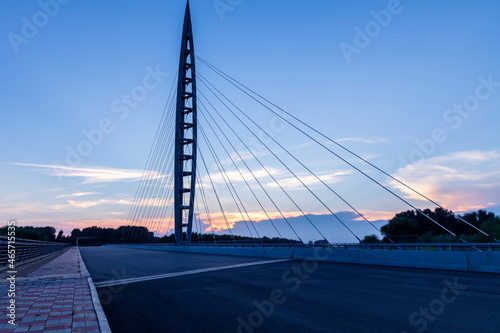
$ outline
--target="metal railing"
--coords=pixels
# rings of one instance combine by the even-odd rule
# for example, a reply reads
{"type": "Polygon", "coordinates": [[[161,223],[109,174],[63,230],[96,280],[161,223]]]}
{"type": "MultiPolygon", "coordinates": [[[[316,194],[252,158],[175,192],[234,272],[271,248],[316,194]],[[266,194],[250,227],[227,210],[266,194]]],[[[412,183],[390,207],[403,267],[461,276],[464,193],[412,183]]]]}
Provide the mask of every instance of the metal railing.
{"type": "Polygon", "coordinates": [[[0,267],[7,265],[9,263],[9,259],[14,259],[15,264],[51,253],[55,252],[71,245],[67,243],[57,243],[23,239],[16,238],[14,242],[10,242],[11,247],[9,248],[8,236],[0,236],[0,267]],[[12,253],[15,253],[15,260],[12,256],[12,253]],[[9,250],[13,250],[9,257],[9,250]]]}
{"type": "Polygon", "coordinates": [[[404,250],[427,251],[500,251],[500,243],[416,243],[394,244],[381,243],[371,244],[348,243],[334,244],[289,244],[279,243],[275,244],[249,243],[241,243],[223,242],[211,243],[206,242],[202,243],[183,244],[177,245],[173,243],[150,243],[128,244],[116,244],[116,245],[139,246],[151,246],[155,247],[170,246],[184,246],[207,247],[270,247],[274,248],[278,247],[295,248],[312,248],[316,247],[340,249],[351,250],[369,249],[374,250],[404,250]]]}

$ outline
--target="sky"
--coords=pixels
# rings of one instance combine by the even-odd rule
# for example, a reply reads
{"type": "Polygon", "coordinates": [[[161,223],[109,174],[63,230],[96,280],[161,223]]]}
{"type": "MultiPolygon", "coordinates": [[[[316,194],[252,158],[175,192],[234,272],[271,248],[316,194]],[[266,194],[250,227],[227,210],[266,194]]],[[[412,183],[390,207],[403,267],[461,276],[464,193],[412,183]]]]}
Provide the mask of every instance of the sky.
{"type": "MultiPolygon", "coordinates": [[[[252,0],[231,1],[191,0],[191,6],[196,54],[305,122],[456,213],[484,209],[500,214],[500,154],[498,125],[500,121],[500,45],[498,41],[500,4],[496,1],[336,1],[252,0]]],[[[52,226],[67,233],[87,226],[116,227],[125,224],[177,70],[185,0],[130,2],[126,1],[60,0],[23,1],[5,0],[0,2],[1,121],[0,126],[0,221],[17,220],[19,225],[52,226]],[[139,87],[147,87],[145,96],[131,102],[126,100],[139,87]]],[[[262,126],[275,127],[274,136],[379,227],[396,213],[410,208],[282,122],[276,125],[276,117],[226,85],[207,68],[198,63],[198,71],[223,90],[262,126]]],[[[263,159],[276,178],[299,200],[306,213],[321,219],[329,212],[278,163],[262,150],[263,159]]],[[[288,160],[305,182],[361,235],[372,233],[349,208],[337,201],[312,177],[288,160]]],[[[418,208],[434,208],[404,187],[362,164],[355,164],[418,208]]],[[[301,219],[296,207],[280,193],[270,177],[261,173],[258,177],[273,194],[286,217],[301,219]]],[[[347,243],[353,240],[338,223],[330,226],[318,220],[330,240],[347,243]]],[[[227,195],[223,199],[234,233],[246,233],[227,195]]],[[[242,195],[255,221],[265,219],[253,198],[242,190],[242,195]]],[[[218,220],[216,231],[226,232],[213,196],[208,203],[218,220]]],[[[218,171],[215,160],[207,164],[217,182],[218,171]]],[[[256,223],[265,234],[271,234],[265,221],[256,223]]],[[[234,175],[234,182],[243,187],[243,180],[234,175]]],[[[307,240],[318,238],[305,231],[307,240]]],[[[271,207],[272,218],[281,219],[271,207]]],[[[240,127],[234,118],[229,125],[240,127]]],[[[205,225],[207,217],[199,213],[205,225]]],[[[201,179],[208,185],[207,174],[201,179]]],[[[168,232],[166,225],[159,232],[168,232]]]]}

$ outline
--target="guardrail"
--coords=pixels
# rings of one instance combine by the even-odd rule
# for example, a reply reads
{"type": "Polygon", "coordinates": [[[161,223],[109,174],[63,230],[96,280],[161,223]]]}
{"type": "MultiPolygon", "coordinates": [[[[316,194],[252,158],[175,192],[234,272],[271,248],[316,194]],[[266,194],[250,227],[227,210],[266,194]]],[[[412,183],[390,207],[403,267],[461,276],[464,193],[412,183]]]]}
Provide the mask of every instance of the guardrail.
{"type": "Polygon", "coordinates": [[[115,245],[159,246],[175,246],[212,247],[266,247],[275,248],[279,247],[292,248],[312,248],[316,247],[354,250],[367,249],[380,250],[405,250],[428,251],[500,251],[500,243],[423,243],[389,244],[385,243],[369,244],[350,243],[332,244],[288,244],[280,243],[276,244],[256,243],[223,243],[225,242],[209,243],[203,243],[182,244],[168,243],[150,243],[128,244],[117,244],[115,245]]]}
{"type": "Polygon", "coordinates": [[[9,250],[15,249],[15,263],[17,263],[28,260],[51,253],[55,252],[71,245],[67,243],[57,243],[23,239],[16,238],[15,241],[10,243],[11,247],[9,248],[8,236],[0,236],[0,267],[7,265],[9,258],[9,250]]]}

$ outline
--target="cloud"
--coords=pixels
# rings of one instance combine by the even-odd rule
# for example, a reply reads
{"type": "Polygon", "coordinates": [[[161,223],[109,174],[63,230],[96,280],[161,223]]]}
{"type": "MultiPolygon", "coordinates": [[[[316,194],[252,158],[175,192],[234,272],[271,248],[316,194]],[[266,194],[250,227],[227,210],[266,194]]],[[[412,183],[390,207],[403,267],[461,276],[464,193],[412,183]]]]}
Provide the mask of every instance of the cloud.
{"type": "MultiPolygon", "coordinates": [[[[244,180],[250,181],[254,179],[254,177],[260,180],[261,179],[269,176],[268,172],[262,168],[258,170],[250,172],[251,171],[245,171],[240,168],[240,172],[237,170],[227,170],[226,168],[226,173],[224,175],[220,172],[214,173],[210,173],[210,177],[215,184],[222,184],[226,182],[228,177],[232,183],[244,182],[244,180]]],[[[202,179],[204,186],[208,186],[211,187],[209,175],[205,175],[202,179]]],[[[282,172],[277,169],[268,167],[267,170],[274,176],[278,175],[282,172]]]]}
{"type": "MultiPolygon", "coordinates": [[[[330,243],[348,243],[357,242],[357,240],[346,227],[339,223],[337,219],[330,214],[307,214],[308,220],[300,213],[286,213],[287,222],[278,214],[273,213],[271,218],[272,222],[266,219],[259,221],[246,223],[240,219],[235,220],[230,223],[231,231],[234,235],[250,236],[249,227],[253,236],[256,236],[255,230],[261,236],[278,237],[277,228],[282,237],[293,239],[297,239],[295,232],[299,235],[304,242],[313,241],[321,239],[323,234],[330,243]],[[313,223],[315,227],[310,224],[313,223]]],[[[373,226],[363,221],[358,221],[359,216],[353,212],[343,211],[335,213],[347,226],[352,231],[361,239],[366,235],[376,234],[379,238],[383,236],[377,230],[388,222],[385,220],[371,220],[373,226]]],[[[215,229],[215,233],[222,234],[227,234],[230,232],[224,224],[215,229]]],[[[208,227],[208,222],[204,221],[207,233],[213,232],[208,227]]]]}
{"type": "MultiPolygon", "coordinates": [[[[60,165],[50,165],[21,163],[8,163],[12,165],[29,166],[37,168],[47,173],[52,176],[84,178],[83,184],[109,182],[114,182],[137,181],[141,180],[143,174],[143,170],[123,169],[100,167],[71,167],[60,165]]],[[[153,170],[147,180],[161,178],[165,176],[153,170]]]]}
{"type": "MultiPolygon", "coordinates": [[[[224,212],[224,215],[220,212],[210,212],[210,221],[207,214],[197,214],[198,218],[202,220],[202,222],[206,227],[206,232],[210,232],[213,230],[217,232],[223,230],[228,230],[228,224],[230,229],[234,227],[235,223],[243,220],[241,214],[238,212],[224,212]],[[225,214],[226,219],[223,218],[225,214]],[[210,228],[210,222],[212,223],[210,228]]],[[[259,222],[261,221],[268,220],[268,215],[270,219],[278,219],[283,217],[279,212],[267,212],[267,216],[264,211],[248,211],[248,215],[243,212],[244,220],[248,220],[249,215],[251,221],[259,222]]],[[[291,211],[289,212],[282,212],[285,218],[300,216],[302,214],[299,212],[295,212],[291,211]]]]}
{"type": "MultiPolygon", "coordinates": [[[[348,138],[344,138],[333,140],[338,143],[352,141],[350,142],[355,142],[371,144],[382,143],[386,143],[390,141],[388,139],[379,137],[380,138],[371,138],[351,137],[346,137],[348,138]]],[[[312,140],[309,140],[305,142],[292,147],[288,148],[288,150],[298,150],[312,146],[314,146],[319,147],[320,145],[312,140]]],[[[321,144],[326,146],[329,145],[333,145],[334,143],[330,141],[324,140],[321,144]]]]}
{"type": "Polygon", "coordinates": [[[68,194],[59,195],[55,198],[59,198],[72,197],[77,197],[81,196],[90,195],[100,194],[101,193],[93,192],[78,192],[80,193],[76,193],[68,194]]]}
{"type": "Polygon", "coordinates": [[[309,140],[305,142],[297,145],[287,149],[290,151],[291,150],[298,150],[309,147],[313,145],[317,145],[317,143],[311,140],[309,140]]]}
{"type": "MultiPolygon", "coordinates": [[[[395,212],[387,211],[383,211],[365,210],[361,210],[360,212],[365,218],[371,222],[371,221],[380,220],[386,220],[386,221],[391,219],[395,216],[395,212]]],[[[353,220],[357,221],[365,221],[362,217],[358,215],[359,216],[353,220]]]]}
{"type": "Polygon", "coordinates": [[[81,201],[79,202],[71,200],[68,200],[68,202],[71,207],[80,208],[87,208],[99,205],[106,204],[128,205],[132,205],[132,201],[125,200],[121,199],[119,200],[99,199],[101,200],[89,201],[81,201]]]}
{"type": "MultiPolygon", "coordinates": [[[[66,212],[74,212],[75,208],[79,208],[84,209],[101,205],[107,205],[130,206],[134,204],[133,200],[123,199],[101,199],[97,200],[79,201],[71,200],[67,200],[67,203],[61,204],[24,203],[20,203],[11,205],[0,205],[0,213],[14,214],[37,213],[66,212]]],[[[173,199],[144,198],[138,204],[139,206],[148,207],[164,207],[173,205],[173,199]]],[[[114,215],[119,214],[115,212],[114,215]]]]}
{"type": "MultiPolygon", "coordinates": [[[[344,178],[340,176],[350,175],[355,172],[351,170],[342,170],[333,173],[327,174],[318,175],[318,178],[312,175],[303,175],[305,174],[297,175],[304,184],[309,186],[310,185],[319,184],[321,180],[326,183],[331,184],[341,182],[344,178]]],[[[293,189],[303,187],[302,183],[298,179],[294,177],[289,177],[291,178],[278,179],[279,184],[285,189],[293,189]]],[[[280,186],[274,182],[269,182],[267,186],[276,188],[280,186]]]]}
{"type": "Polygon", "coordinates": [[[40,213],[57,211],[61,210],[66,207],[69,207],[69,205],[64,205],[60,204],[54,205],[47,205],[39,203],[20,203],[16,204],[12,204],[7,206],[0,206],[0,213],[13,214],[25,213],[30,212],[35,212],[40,213]]]}
{"type": "Polygon", "coordinates": [[[335,140],[337,142],[347,142],[347,141],[363,143],[372,144],[381,143],[385,143],[389,142],[389,140],[385,138],[377,137],[379,138],[371,138],[351,137],[346,137],[348,138],[344,138],[335,140]]]}
{"type": "Polygon", "coordinates": [[[262,149],[256,149],[253,147],[249,147],[251,150],[251,152],[244,148],[244,145],[240,145],[240,146],[235,148],[239,151],[230,153],[230,157],[223,159],[221,159],[221,163],[225,165],[228,164],[232,165],[233,163],[246,161],[249,160],[253,160],[272,154],[266,150],[265,151],[263,146],[262,149]]]}
{"type": "MultiPolygon", "coordinates": [[[[107,199],[99,199],[101,200],[89,201],[81,201],[79,202],[71,200],[68,200],[69,205],[73,207],[80,208],[87,208],[99,205],[133,205],[134,201],[122,199],[117,200],[107,199]]],[[[173,199],[166,200],[162,199],[146,198],[148,199],[142,199],[138,204],[138,206],[149,207],[164,207],[173,204],[173,199]]]]}
{"type": "MultiPolygon", "coordinates": [[[[440,156],[432,157],[404,167],[397,170],[393,175],[411,187],[445,207],[459,212],[478,209],[496,205],[500,202],[500,152],[496,150],[483,151],[479,150],[470,150],[440,156]]],[[[405,198],[411,199],[422,200],[422,198],[410,190],[391,179],[390,185],[404,193],[405,198]]]]}

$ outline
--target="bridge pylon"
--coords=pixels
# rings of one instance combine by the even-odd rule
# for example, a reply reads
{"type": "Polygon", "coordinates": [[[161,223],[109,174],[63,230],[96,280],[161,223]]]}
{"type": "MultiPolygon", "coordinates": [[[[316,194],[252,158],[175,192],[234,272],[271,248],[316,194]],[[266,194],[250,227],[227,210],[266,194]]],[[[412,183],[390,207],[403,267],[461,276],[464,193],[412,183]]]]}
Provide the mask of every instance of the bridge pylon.
{"type": "Polygon", "coordinates": [[[189,1],[186,6],[182,35],[179,66],[177,96],[175,131],[174,199],[175,219],[175,239],[178,244],[191,242],[192,225],[195,195],[197,148],[197,109],[196,86],[195,55],[189,1]]]}

